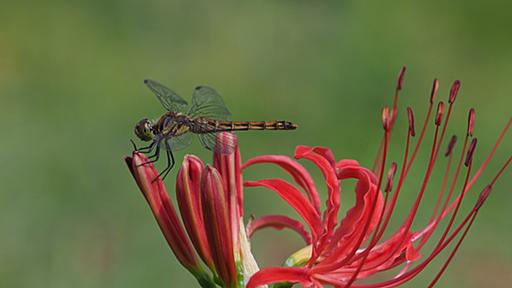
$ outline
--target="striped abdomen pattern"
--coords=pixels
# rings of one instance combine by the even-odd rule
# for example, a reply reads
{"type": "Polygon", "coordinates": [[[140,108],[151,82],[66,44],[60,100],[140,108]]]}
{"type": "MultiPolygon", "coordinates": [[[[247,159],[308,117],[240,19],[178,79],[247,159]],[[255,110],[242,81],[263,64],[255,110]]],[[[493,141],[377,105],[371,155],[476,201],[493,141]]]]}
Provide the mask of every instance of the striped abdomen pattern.
{"type": "MultiPolygon", "coordinates": [[[[292,122],[284,121],[223,121],[207,119],[203,119],[207,123],[210,131],[204,131],[203,133],[213,132],[210,130],[214,130],[215,132],[228,131],[236,131],[259,130],[295,130],[298,126],[292,122]]],[[[197,131],[200,133],[203,131],[197,131]]]]}

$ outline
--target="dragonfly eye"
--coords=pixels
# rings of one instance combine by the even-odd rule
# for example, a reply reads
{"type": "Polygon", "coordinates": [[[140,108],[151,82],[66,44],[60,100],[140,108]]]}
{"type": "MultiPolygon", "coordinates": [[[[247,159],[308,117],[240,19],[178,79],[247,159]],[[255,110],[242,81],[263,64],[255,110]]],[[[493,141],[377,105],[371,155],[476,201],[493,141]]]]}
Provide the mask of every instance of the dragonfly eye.
{"type": "Polygon", "coordinates": [[[152,124],[150,120],[145,118],[141,120],[140,120],[135,127],[134,131],[136,135],[140,140],[145,141],[149,141],[153,139],[154,135],[152,131],[152,124]]]}

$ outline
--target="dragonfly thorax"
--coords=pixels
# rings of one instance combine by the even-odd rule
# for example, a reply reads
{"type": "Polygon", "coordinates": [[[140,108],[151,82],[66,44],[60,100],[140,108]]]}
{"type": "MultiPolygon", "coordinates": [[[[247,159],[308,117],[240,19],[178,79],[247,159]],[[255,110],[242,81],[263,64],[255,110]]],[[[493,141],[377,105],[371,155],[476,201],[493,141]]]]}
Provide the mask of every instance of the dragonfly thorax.
{"type": "Polygon", "coordinates": [[[153,132],[155,135],[158,134],[175,137],[184,134],[189,131],[189,126],[191,119],[186,115],[181,113],[175,112],[168,112],[162,116],[153,127],[153,132]]]}

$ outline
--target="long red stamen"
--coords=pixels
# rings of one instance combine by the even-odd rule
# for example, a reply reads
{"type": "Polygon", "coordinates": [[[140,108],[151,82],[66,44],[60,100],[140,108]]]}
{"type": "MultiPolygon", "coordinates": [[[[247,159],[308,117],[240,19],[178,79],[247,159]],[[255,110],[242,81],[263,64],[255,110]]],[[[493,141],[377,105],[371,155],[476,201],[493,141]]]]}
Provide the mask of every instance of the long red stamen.
{"type": "Polygon", "coordinates": [[[427,127],[429,121],[432,113],[433,108],[434,100],[437,94],[439,83],[437,79],[434,79],[434,80],[431,92],[429,106],[427,114],[425,118],[424,124],[417,142],[405,171],[404,178],[408,173],[413,163],[418,152],[425,134],[427,127]]]}
{"type": "MultiPolygon", "coordinates": [[[[497,141],[493,147],[491,151],[485,160],[481,165],[479,169],[473,176],[466,189],[464,192],[465,194],[472,187],[481,174],[485,169],[504,139],[504,137],[510,128],[512,124],[512,116],[504,128],[497,141]]],[[[448,213],[455,207],[456,203],[459,199],[457,197],[451,204],[447,210],[443,212],[443,217],[448,213]]]]}
{"type": "MultiPolygon", "coordinates": [[[[368,245],[363,252],[361,252],[358,256],[354,257],[354,261],[362,258],[356,270],[352,275],[345,287],[349,287],[353,284],[364,265],[366,260],[373,248],[378,242],[377,236],[379,233],[379,231],[385,211],[383,208],[379,216],[378,223],[370,240],[368,245]]],[[[390,169],[388,173],[387,182],[385,190],[385,196],[384,206],[385,208],[388,200],[389,193],[392,188],[392,183],[396,172],[397,166],[395,162],[393,162],[390,169]]]]}
{"type": "MultiPolygon", "coordinates": [[[[377,242],[381,238],[383,234],[389,223],[392,214],[394,210],[400,189],[400,188],[403,184],[405,171],[405,164],[402,164],[401,172],[400,175],[396,190],[389,204],[386,205],[384,210],[386,211],[386,217],[382,226],[377,237],[377,242]]],[[[412,135],[410,130],[409,129],[407,137],[403,163],[407,163],[408,154],[409,154],[410,139],[412,135]]]]}
{"type": "MultiPolygon", "coordinates": [[[[439,207],[443,198],[444,193],[446,188],[449,177],[449,172],[451,168],[452,158],[453,160],[452,153],[453,149],[455,145],[457,137],[453,135],[447,149],[445,156],[448,157],[447,165],[446,167],[442,184],[436,204],[430,218],[429,223],[431,223],[434,221],[439,210],[439,207]]],[[[435,228],[428,231],[426,235],[422,238],[416,249],[419,251],[428,240],[432,234],[435,230],[435,228]]]]}
{"type": "MultiPolygon", "coordinates": [[[[405,77],[406,68],[405,66],[400,69],[399,75],[397,79],[397,84],[395,89],[395,93],[392,106],[390,125],[390,137],[392,132],[396,118],[399,93],[402,89],[403,83],[404,76],[405,77]]],[[[383,138],[380,143],[379,147],[372,170],[375,174],[377,172],[376,170],[380,163],[378,162],[380,161],[383,148],[384,144],[384,138],[383,138]]]]}
{"type": "Polygon", "coordinates": [[[417,275],[440,253],[447,247],[460,232],[465,226],[467,231],[471,225],[466,225],[471,219],[475,217],[479,210],[478,209],[481,205],[479,203],[484,201],[482,194],[472,210],[468,214],[466,217],[459,225],[450,235],[443,244],[437,248],[439,249],[434,249],[430,255],[426,259],[409,271],[393,279],[386,281],[378,283],[366,285],[354,285],[353,288],[390,288],[399,286],[411,280],[417,275]],[[481,202],[480,199],[483,199],[481,202]]]}
{"type": "Polygon", "coordinates": [[[475,219],[476,219],[477,213],[474,213],[470,220],[468,225],[461,236],[454,248],[450,254],[447,260],[444,264],[443,266],[436,276],[434,280],[430,283],[428,287],[430,288],[434,287],[434,286],[440,278],[455,255],[466,236],[473,224],[475,219]]]}
{"type": "MultiPolygon", "coordinates": [[[[396,203],[401,186],[403,185],[406,166],[408,155],[409,153],[410,139],[412,135],[412,130],[413,129],[409,128],[407,136],[406,145],[404,154],[404,158],[401,170],[401,175],[400,175],[397,188],[390,203],[384,206],[383,211],[386,211],[386,216],[382,226],[379,231],[377,226],[378,233],[377,236],[373,242],[378,243],[386,229],[388,225],[396,203]]],[[[384,262],[379,262],[369,267],[365,267],[363,270],[365,271],[374,269],[382,264],[384,262]]],[[[412,109],[410,109],[411,113],[412,115],[412,109]]],[[[379,222],[380,224],[380,219],[379,222]]]]}
{"type": "Polygon", "coordinates": [[[478,179],[482,172],[483,172],[494,155],[496,151],[501,144],[503,140],[505,135],[508,131],[510,128],[512,124],[512,117],[511,117],[503,130],[488,156],[482,164],[478,171],[475,174],[471,180],[468,186],[468,189],[470,189],[477,179],[478,179]]]}
{"type": "MultiPolygon", "coordinates": [[[[471,120],[475,117],[470,115],[474,114],[474,109],[470,109],[469,116],[468,127],[461,154],[449,192],[447,195],[439,216],[433,223],[431,221],[429,226],[422,232],[418,238],[422,238],[422,239],[418,247],[421,248],[426,243],[441,220],[446,216],[448,212],[452,210],[458,200],[458,198],[453,202],[449,209],[446,209],[453,194],[460,172],[466,151],[467,146],[470,134],[469,132],[473,126],[471,120]]],[[[448,152],[449,152],[451,143],[450,143],[448,152]]]]}
{"type": "MultiPolygon", "coordinates": [[[[360,247],[365,237],[368,230],[376,208],[378,193],[379,193],[383,178],[383,171],[385,167],[385,163],[386,161],[388,148],[390,127],[389,108],[385,107],[382,113],[382,128],[383,126],[385,137],[384,146],[381,164],[378,175],[380,175],[378,183],[377,188],[373,196],[371,201],[372,205],[369,216],[367,219],[363,228],[356,243],[350,251],[345,257],[339,260],[332,257],[324,259],[322,264],[314,268],[318,271],[332,271],[342,267],[350,261],[360,247]],[[333,260],[338,260],[333,263],[332,264],[333,260]]],[[[340,255],[340,251],[332,252],[332,255],[340,255]]],[[[346,247],[340,247],[341,251],[348,248],[346,247]]]]}
{"type": "MultiPolygon", "coordinates": [[[[404,242],[412,224],[418,209],[429,180],[436,160],[435,155],[438,140],[439,128],[440,121],[435,121],[436,126],[432,148],[428,167],[423,181],[422,186],[416,200],[407,218],[401,226],[398,231],[398,232],[402,231],[402,235],[401,240],[397,242],[392,250],[393,252],[388,255],[385,260],[381,261],[384,263],[390,259],[402,246],[404,242]]],[[[439,108],[438,113],[439,115],[439,108]]]]}
{"type": "Polygon", "coordinates": [[[449,231],[453,224],[460,207],[462,203],[463,198],[465,194],[464,192],[467,186],[469,181],[472,164],[472,156],[475,150],[476,144],[477,143],[476,138],[474,138],[470,145],[470,147],[467,154],[465,164],[467,168],[467,171],[464,183],[459,200],[458,199],[457,205],[447,226],[445,229],[445,231],[442,236],[438,243],[437,247],[439,247],[446,237],[449,231]]]}
{"type": "Polygon", "coordinates": [[[447,112],[446,116],[442,130],[440,140],[437,148],[436,149],[436,157],[438,153],[441,145],[442,144],[450,118],[452,111],[453,105],[455,101],[458,91],[460,87],[460,81],[456,80],[453,84],[450,91],[449,102],[448,112],[447,112]]]}
{"type": "Polygon", "coordinates": [[[502,167],[497,174],[493,179],[490,184],[490,186],[493,186],[504,171],[507,167],[512,161],[512,156],[510,156],[506,162],[502,167]]]}

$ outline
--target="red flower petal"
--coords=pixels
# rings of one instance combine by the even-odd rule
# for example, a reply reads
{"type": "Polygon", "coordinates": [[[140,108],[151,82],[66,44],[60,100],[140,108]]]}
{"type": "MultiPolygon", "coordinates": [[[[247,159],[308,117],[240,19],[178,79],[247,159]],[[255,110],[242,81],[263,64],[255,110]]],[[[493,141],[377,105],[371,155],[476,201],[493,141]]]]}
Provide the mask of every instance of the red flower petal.
{"type": "Polygon", "coordinates": [[[243,184],[247,187],[251,187],[262,186],[270,189],[277,193],[283,199],[290,204],[304,220],[308,225],[313,235],[313,240],[318,232],[318,230],[321,226],[320,216],[308,200],[297,188],[286,181],[281,179],[264,179],[266,180],[252,181],[248,181],[243,184]]]}
{"type": "Polygon", "coordinates": [[[312,283],[312,280],[309,275],[306,268],[279,267],[273,267],[269,268],[265,268],[254,274],[249,281],[246,286],[246,288],[256,288],[264,285],[276,283],[285,282],[300,283],[304,287],[306,287],[312,283]]]}
{"type": "Polygon", "coordinates": [[[257,231],[264,228],[271,227],[280,230],[288,228],[296,232],[304,239],[307,244],[311,244],[311,238],[309,234],[302,223],[296,220],[284,215],[267,215],[255,219],[250,221],[247,227],[247,231],[249,238],[257,231]]]}
{"type": "Polygon", "coordinates": [[[275,164],[279,166],[292,176],[295,182],[304,189],[310,200],[317,211],[320,212],[320,198],[312,177],[304,167],[292,159],[286,156],[278,155],[267,155],[263,156],[258,156],[250,159],[241,167],[244,169],[255,164],[262,163],[271,163],[275,164]]]}
{"type": "Polygon", "coordinates": [[[340,193],[339,182],[336,173],[335,162],[334,157],[329,148],[319,147],[297,146],[295,150],[295,158],[301,159],[302,158],[309,160],[318,166],[324,176],[328,192],[328,197],[326,205],[326,210],[323,217],[325,231],[320,240],[318,245],[315,245],[311,261],[315,260],[315,259],[322,250],[327,240],[332,234],[337,224],[337,218],[340,205],[340,193]]]}
{"type": "Polygon", "coordinates": [[[358,180],[355,191],[356,195],[356,202],[353,208],[350,209],[333,235],[331,243],[328,248],[330,255],[323,260],[320,267],[326,265],[321,270],[333,270],[340,266],[345,257],[351,253],[356,251],[359,240],[363,232],[364,224],[372,214],[373,215],[370,224],[363,237],[363,241],[370,236],[372,232],[378,224],[379,216],[383,208],[383,198],[381,193],[376,191],[376,180],[372,172],[365,168],[347,165],[345,168],[338,170],[337,177],[341,180],[350,179],[350,178],[358,180]],[[372,213],[372,205],[373,201],[377,201],[374,212],[372,213]]]}

